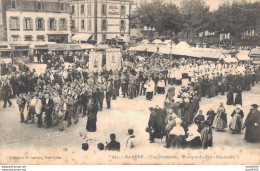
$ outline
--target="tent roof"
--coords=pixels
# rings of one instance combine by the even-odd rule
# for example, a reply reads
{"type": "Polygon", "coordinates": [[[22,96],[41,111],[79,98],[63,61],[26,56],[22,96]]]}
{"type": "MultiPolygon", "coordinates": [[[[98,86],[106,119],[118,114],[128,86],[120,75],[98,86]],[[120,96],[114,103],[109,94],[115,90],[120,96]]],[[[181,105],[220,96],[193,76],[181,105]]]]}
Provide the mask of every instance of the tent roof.
{"type": "Polygon", "coordinates": [[[79,44],[82,49],[94,49],[94,46],[91,44],[79,44]]]}
{"type": "Polygon", "coordinates": [[[106,49],[111,48],[106,44],[99,44],[95,47],[98,49],[106,49]]]}
{"type": "Polygon", "coordinates": [[[260,56],[260,47],[252,49],[249,56],[260,56]]]}
{"type": "Polygon", "coordinates": [[[145,43],[146,44],[150,43],[150,41],[146,39],[145,39],[141,41],[141,43],[145,43]]]}
{"type": "Polygon", "coordinates": [[[251,59],[248,55],[249,53],[244,51],[242,52],[243,51],[239,52],[240,53],[236,54],[237,59],[241,61],[247,61],[251,59]]]}
{"type": "Polygon", "coordinates": [[[164,43],[159,39],[155,39],[152,43],[156,43],[156,44],[160,43],[164,43]]]}
{"type": "Polygon", "coordinates": [[[155,46],[149,45],[151,46],[147,46],[147,52],[153,52],[153,53],[157,52],[157,47],[155,46]]]}
{"type": "Polygon", "coordinates": [[[183,49],[190,48],[190,45],[183,41],[180,42],[174,47],[178,49],[183,49]]]}
{"type": "Polygon", "coordinates": [[[75,34],[72,38],[72,40],[81,41],[87,41],[93,34],[82,33],[79,33],[75,34]]]}

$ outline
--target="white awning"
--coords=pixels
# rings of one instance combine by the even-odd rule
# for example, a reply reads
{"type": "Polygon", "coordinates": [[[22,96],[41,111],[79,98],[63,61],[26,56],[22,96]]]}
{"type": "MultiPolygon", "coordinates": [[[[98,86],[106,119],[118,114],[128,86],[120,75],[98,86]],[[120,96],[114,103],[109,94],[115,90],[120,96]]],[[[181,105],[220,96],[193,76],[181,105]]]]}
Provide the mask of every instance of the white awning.
{"type": "Polygon", "coordinates": [[[94,46],[91,44],[79,44],[82,49],[94,49],[94,46]]]}
{"type": "Polygon", "coordinates": [[[94,34],[81,33],[79,33],[77,34],[72,37],[72,40],[81,41],[86,41],[94,34]]]}

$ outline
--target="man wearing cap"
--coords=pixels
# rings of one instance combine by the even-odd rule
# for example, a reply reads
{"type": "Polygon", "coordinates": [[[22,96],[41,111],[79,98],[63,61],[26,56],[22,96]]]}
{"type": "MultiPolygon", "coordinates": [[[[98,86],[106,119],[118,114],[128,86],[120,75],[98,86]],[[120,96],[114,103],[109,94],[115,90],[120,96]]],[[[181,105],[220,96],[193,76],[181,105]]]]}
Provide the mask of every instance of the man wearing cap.
{"type": "Polygon", "coordinates": [[[245,121],[243,129],[246,128],[245,136],[244,139],[249,142],[260,142],[260,113],[257,109],[259,106],[257,104],[253,104],[247,117],[245,121]]]}

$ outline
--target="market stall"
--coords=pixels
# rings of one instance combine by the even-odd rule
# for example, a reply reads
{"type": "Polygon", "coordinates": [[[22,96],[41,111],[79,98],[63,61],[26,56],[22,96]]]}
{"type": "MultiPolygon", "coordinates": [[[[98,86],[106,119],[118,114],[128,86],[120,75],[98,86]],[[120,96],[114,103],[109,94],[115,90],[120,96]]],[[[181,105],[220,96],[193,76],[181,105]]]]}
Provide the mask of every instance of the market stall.
{"type": "Polygon", "coordinates": [[[1,64],[3,60],[4,63],[8,63],[12,62],[12,58],[10,57],[12,50],[11,46],[6,42],[0,42],[0,60],[1,64]]]}
{"type": "Polygon", "coordinates": [[[17,43],[12,43],[14,42],[10,43],[11,48],[12,46],[12,51],[10,55],[11,58],[13,58],[13,62],[16,63],[20,62],[18,61],[29,62],[30,58],[29,60],[29,55],[30,49],[28,44],[24,44],[16,42],[17,43]]]}

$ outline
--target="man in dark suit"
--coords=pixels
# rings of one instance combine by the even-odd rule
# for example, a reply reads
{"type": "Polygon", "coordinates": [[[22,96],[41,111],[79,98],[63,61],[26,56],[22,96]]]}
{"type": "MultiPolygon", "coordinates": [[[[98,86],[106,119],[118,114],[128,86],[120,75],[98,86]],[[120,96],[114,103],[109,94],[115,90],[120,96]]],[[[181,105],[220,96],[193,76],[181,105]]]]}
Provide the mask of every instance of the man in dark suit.
{"type": "Polygon", "coordinates": [[[6,108],[7,102],[9,103],[9,107],[13,105],[12,104],[10,100],[9,101],[9,96],[11,92],[11,89],[7,82],[8,81],[4,81],[2,88],[2,95],[4,102],[3,108],[6,108]]]}
{"type": "Polygon", "coordinates": [[[113,132],[111,135],[110,133],[110,139],[111,139],[110,143],[107,144],[105,150],[112,151],[120,151],[120,143],[116,141],[116,136],[113,132]]]}
{"type": "Polygon", "coordinates": [[[45,105],[46,121],[46,125],[48,129],[50,126],[52,126],[52,115],[54,107],[54,103],[52,99],[51,100],[50,95],[48,92],[45,97],[46,97],[45,100],[45,105]]]}

